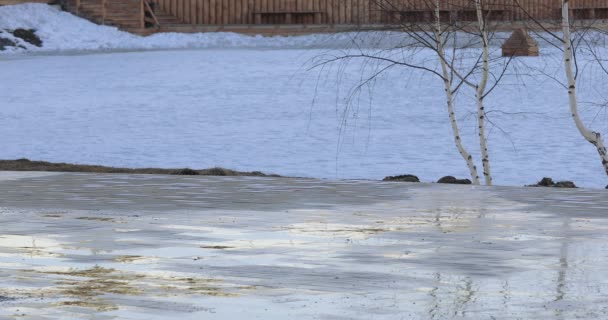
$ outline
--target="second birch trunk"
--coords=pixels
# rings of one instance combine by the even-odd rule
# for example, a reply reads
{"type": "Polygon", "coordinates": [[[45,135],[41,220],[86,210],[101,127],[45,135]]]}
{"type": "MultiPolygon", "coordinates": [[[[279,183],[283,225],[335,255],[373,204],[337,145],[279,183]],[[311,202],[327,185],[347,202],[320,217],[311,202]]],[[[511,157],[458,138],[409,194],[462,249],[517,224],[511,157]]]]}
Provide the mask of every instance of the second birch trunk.
{"type": "Polygon", "coordinates": [[[465,161],[469,170],[473,185],[479,185],[479,176],[472,156],[463,146],[457,121],[454,108],[454,99],[452,91],[452,85],[450,73],[446,61],[445,53],[443,45],[443,38],[441,34],[441,25],[439,0],[436,0],[435,7],[435,19],[436,25],[435,30],[435,34],[437,45],[436,51],[439,57],[441,65],[447,103],[447,107],[453,134],[457,148],[462,157],[465,161]]]}
{"type": "Polygon", "coordinates": [[[574,60],[572,45],[569,16],[569,0],[563,0],[562,5],[562,21],[564,53],[564,62],[567,80],[568,82],[568,91],[570,111],[577,128],[583,137],[589,142],[595,146],[601,159],[605,173],[608,175],[608,156],[605,144],[600,133],[591,131],[585,126],[580,117],[578,110],[578,105],[576,85],[576,78],[573,69],[573,58],[574,60]]]}
{"type": "Polygon", "coordinates": [[[475,0],[476,14],[477,15],[479,31],[482,38],[482,71],[481,80],[476,89],[477,114],[478,122],[478,133],[481,152],[482,157],[483,173],[486,185],[492,185],[492,178],[486,132],[486,125],[484,99],[486,89],[489,75],[489,43],[483,13],[481,0],[475,0]]]}

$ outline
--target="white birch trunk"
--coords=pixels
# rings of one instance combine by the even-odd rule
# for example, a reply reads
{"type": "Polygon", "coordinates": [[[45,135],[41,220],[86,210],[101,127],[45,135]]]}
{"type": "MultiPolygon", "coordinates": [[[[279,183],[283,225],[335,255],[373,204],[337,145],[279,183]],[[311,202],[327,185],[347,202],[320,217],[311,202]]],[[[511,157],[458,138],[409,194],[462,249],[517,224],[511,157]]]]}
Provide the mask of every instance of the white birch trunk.
{"type": "Polygon", "coordinates": [[[492,185],[492,177],[487,143],[485,114],[484,97],[487,85],[489,74],[489,43],[483,13],[481,0],[475,0],[476,12],[478,20],[478,25],[480,33],[482,37],[483,54],[482,61],[482,69],[481,80],[476,89],[477,114],[478,122],[478,133],[483,165],[483,173],[486,185],[492,185]]]}
{"type": "Polygon", "coordinates": [[[462,157],[466,162],[473,184],[478,185],[480,184],[477,169],[474,163],[473,158],[469,152],[464,147],[460,136],[460,132],[454,110],[454,99],[452,91],[452,83],[446,60],[445,53],[443,46],[443,40],[441,34],[441,28],[439,0],[436,0],[435,5],[435,20],[436,22],[435,35],[437,43],[437,52],[441,65],[447,103],[449,117],[453,134],[457,148],[462,157]]]}
{"type": "Polygon", "coordinates": [[[562,5],[562,25],[563,33],[564,55],[564,61],[568,86],[569,103],[572,116],[578,130],[585,139],[596,147],[601,159],[605,171],[608,176],[608,156],[605,144],[601,135],[588,129],[581,120],[578,110],[577,100],[576,81],[573,69],[573,57],[569,17],[569,0],[563,0],[562,5]]]}

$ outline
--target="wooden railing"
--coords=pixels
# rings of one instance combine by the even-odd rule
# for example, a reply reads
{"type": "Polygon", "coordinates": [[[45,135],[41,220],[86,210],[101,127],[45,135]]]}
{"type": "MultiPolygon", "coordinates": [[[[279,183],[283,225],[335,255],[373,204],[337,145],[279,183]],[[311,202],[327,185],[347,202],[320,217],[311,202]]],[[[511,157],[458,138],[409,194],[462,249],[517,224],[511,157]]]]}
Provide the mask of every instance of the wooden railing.
{"type": "Polygon", "coordinates": [[[65,0],[65,4],[69,11],[89,19],[100,24],[109,24],[128,29],[143,29],[147,27],[157,27],[161,24],[154,11],[154,6],[151,4],[152,0],[65,0]]]}
{"type": "Polygon", "coordinates": [[[44,3],[44,4],[48,3],[48,0],[0,0],[0,6],[3,5],[13,5],[27,3],[44,3]]]}
{"type": "Polygon", "coordinates": [[[160,27],[160,23],[156,16],[154,8],[151,6],[149,0],[141,0],[142,22],[142,28],[145,28],[148,24],[156,27],[160,27]]]}
{"type": "MultiPolygon", "coordinates": [[[[109,23],[132,29],[154,28],[165,22],[169,24],[218,25],[324,24],[328,25],[339,24],[349,25],[392,24],[406,22],[427,22],[432,19],[433,13],[428,6],[429,0],[65,0],[72,12],[93,15],[90,11],[94,9],[94,20],[103,24],[109,23]],[[172,15],[174,19],[165,15],[172,15]]],[[[518,0],[523,8],[516,8],[513,4],[515,0],[489,0],[488,17],[492,20],[502,21],[525,20],[531,15],[537,20],[546,20],[559,19],[557,0],[518,0]]],[[[596,19],[608,20],[608,0],[570,0],[573,2],[572,15],[577,19],[596,19]]],[[[475,21],[475,11],[466,6],[472,0],[441,0],[441,19],[457,19],[461,21],[475,21]]]]}
{"type": "Polygon", "coordinates": [[[101,21],[102,19],[102,24],[105,24],[105,20],[107,19],[107,0],[101,0],[101,4],[102,16],[101,21]]]}
{"type": "MultiPolygon", "coordinates": [[[[105,24],[105,20],[107,19],[107,0],[97,0],[100,4],[101,10],[100,15],[102,16],[95,18],[99,18],[101,20],[101,24],[105,24]]],[[[77,14],[80,14],[83,6],[81,0],[73,0],[73,6],[72,10],[77,14]]]]}
{"type": "MultiPolygon", "coordinates": [[[[400,18],[404,17],[415,16],[411,19],[423,19],[423,16],[433,12],[429,7],[430,0],[156,0],[159,9],[188,24],[216,25],[245,24],[373,24],[395,23],[396,11],[400,18]]],[[[523,8],[517,8],[515,0],[487,0],[485,9],[489,11],[493,20],[527,20],[529,14],[540,20],[552,20],[559,19],[559,0],[517,0],[523,8]]],[[[583,19],[606,19],[608,15],[608,0],[571,0],[575,13],[583,19]]],[[[470,14],[476,16],[470,0],[440,0],[441,10],[448,16],[460,16],[470,20],[470,14]]]]}

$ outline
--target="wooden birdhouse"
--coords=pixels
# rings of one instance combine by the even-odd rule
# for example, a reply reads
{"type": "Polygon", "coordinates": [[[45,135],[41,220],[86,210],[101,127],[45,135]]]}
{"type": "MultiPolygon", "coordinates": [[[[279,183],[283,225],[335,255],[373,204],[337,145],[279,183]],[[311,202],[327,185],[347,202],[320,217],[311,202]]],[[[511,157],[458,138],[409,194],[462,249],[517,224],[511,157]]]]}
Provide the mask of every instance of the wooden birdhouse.
{"type": "Polygon", "coordinates": [[[530,36],[526,30],[522,29],[516,29],[512,34],[508,40],[503,44],[502,49],[502,57],[525,56],[539,56],[539,47],[537,42],[530,36]]]}

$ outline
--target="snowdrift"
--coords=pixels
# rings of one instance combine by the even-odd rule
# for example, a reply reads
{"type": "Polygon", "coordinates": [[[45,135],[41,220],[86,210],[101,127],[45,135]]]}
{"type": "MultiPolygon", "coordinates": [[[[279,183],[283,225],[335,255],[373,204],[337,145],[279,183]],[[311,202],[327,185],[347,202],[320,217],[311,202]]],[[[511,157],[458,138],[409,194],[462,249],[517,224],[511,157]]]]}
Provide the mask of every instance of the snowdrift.
{"type": "Polygon", "coordinates": [[[354,37],[359,39],[359,45],[371,47],[385,47],[403,40],[403,34],[381,32],[371,32],[369,37],[356,37],[361,34],[347,33],[298,36],[277,36],[273,37],[251,36],[232,33],[203,33],[191,34],[165,33],[144,37],[121,31],[115,27],[103,26],[98,25],[54,7],[42,4],[23,4],[0,7],[0,38],[9,39],[17,44],[13,47],[7,47],[1,54],[21,52],[101,51],[204,48],[267,49],[277,48],[286,49],[321,48],[341,48],[352,47],[354,37]],[[43,46],[39,48],[13,36],[9,31],[17,28],[34,29],[43,42],[43,46]]]}
{"type": "MultiPolygon", "coordinates": [[[[101,26],[63,11],[56,7],[43,4],[19,4],[21,5],[0,6],[0,39],[13,44],[2,49],[2,42],[0,42],[0,54],[31,52],[61,52],[104,51],[183,49],[320,49],[369,48],[385,49],[406,46],[412,42],[403,33],[386,31],[366,32],[348,32],[333,34],[319,34],[295,36],[255,36],[224,32],[187,34],[177,33],[161,33],[144,37],[121,31],[117,27],[101,26]],[[43,42],[43,47],[37,47],[13,35],[11,31],[19,28],[36,30],[36,34],[43,42]]],[[[492,38],[493,46],[499,48],[511,33],[499,33],[492,38]]],[[[552,47],[546,41],[552,38],[540,35],[535,37],[542,48],[552,47]]],[[[592,42],[606,46],[606,35],[599,34],[592,42]]],[[[470,35],[463,34],[458,37],[464,43],[470,43],[470,35]]]]}

